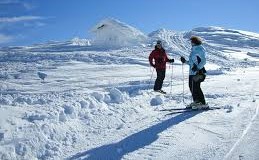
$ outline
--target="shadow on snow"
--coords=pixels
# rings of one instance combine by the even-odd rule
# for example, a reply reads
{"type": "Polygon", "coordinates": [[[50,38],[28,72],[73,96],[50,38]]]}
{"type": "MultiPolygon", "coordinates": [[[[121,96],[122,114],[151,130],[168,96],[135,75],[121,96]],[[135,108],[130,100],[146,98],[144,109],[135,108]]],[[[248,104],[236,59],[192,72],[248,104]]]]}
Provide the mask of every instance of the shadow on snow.
{"type": "Polygon", "coordinates": [[[160,123],[154,125],[148,128],[131,135],[116,143],[109,144],[105,145],[95,148],[89,150],[81,153],[78,153],[66,159],[70,160],[81,159],[88,160],[101,160],[99,159],[105,160],[103,159],[110,160],[119,160],[125,155],[129,153],[145,147],[156,141],[159,137],[158,134],[169,128],[197,115],[197,114],[202,112],[190,112],[186,113],[183,113],[174,117],[168,119],[160,123]]]}

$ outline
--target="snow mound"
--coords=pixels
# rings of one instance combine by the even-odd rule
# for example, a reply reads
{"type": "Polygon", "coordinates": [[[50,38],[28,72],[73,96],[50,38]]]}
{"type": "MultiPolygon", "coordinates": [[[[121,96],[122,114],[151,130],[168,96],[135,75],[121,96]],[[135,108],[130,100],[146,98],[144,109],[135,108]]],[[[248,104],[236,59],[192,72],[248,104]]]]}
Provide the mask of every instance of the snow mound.
{"type": "Polygon", "coordinates": [[[164,102],[163,101],[161,97],[157,95],[156,97],[151,99],[150,104],[151,106],[155,106],[160,105],[164,102]]]}
{"type": "Polygon", "coordinates": [[[93,27],[91,31],[95,34],[95,37],[93,41],[93,45],[101,46],[106,48],[121,47],[125,47],[137,45],[141,45],[141,44],[146,42],[147,38],[142,32],[131,26],[112,18],[108,18],[101,21],[96,25],[93,27]]]}
{"type": "Polygon", "coordinates": [[[124,102],[124,97],[121,91],[115,88],[113,88],[110,90],[110,94],[111,102],[117,103],[121,103],[124,102]]]}
{"type": "Polygon", "coordinates": [[[8,105],[12,104],[12,101],[9,99],[4,97],[0,97],[0,104],[3,105],[8,105]]]}
{"type": "Polygon", "coordinates": [[[98,92],[94,92],[91,94],[93,97],[96,97],[94,98],[100,102],[104,100],[104,95],[98,92]]]}
{"type": "Polygon", "coordinates": [[[29,122],[40,121],[41,121],[47,118],[47,117],[48,116],[37,113],[36,113],[29,115],[27,114],[22,118],[25,119],[29,121],[29,122]]]}

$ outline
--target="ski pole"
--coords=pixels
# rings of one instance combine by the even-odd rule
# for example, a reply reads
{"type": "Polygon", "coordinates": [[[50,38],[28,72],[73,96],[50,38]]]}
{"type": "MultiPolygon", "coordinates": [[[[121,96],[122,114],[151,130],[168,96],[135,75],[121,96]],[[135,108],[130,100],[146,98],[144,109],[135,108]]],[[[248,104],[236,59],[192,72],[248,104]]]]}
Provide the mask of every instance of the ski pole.
{"type": "Polygon", "coordinates": [[[152,66],[152,71],[149,83],[148,88],[150,87],[151,83],[151,81],[153,77],[154,68],[152,66]]]}
{"type": "Polygon", "coordinates": [[[182,73],[183,85],[183,89],[182,100],[184,104],[184,71],[183,62],[182,65],[182,73]]]}
{"type": "MultiPolygon", "coordinates": [[[[192,80],[192,98],[193,96],[193,76],[191,80],[192,80]]],[[[193,102],[194,102],[194,101],[193,100],[193,102]]]]}
{"type": "Polygon", "coordinates": [[[172,63],[172,68],[171,79],[171,83],[170,94],[172,94],[172,85],[173,73],[173,65],[172,63]]]}

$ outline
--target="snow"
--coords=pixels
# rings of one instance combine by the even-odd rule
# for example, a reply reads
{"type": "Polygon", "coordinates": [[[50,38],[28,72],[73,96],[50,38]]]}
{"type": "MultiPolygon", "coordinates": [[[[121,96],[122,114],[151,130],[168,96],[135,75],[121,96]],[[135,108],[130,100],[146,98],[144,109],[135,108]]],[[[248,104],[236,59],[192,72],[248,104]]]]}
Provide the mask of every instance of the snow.
{"type": "Polygon", "coordinates": [[[162,105],[163,101],[161,97],[157,95],[157,96],[151,99],[150,104],[152,106],[162,105]]]}
{"type": "Polygon", "coordinates": [[[70,45],[75,46],[90,46],[91,45],[90,40],[86,39],[81,39],[77,37],[76,37],[71,40],[72,42],[72,44],[70,45]]]}
{"type": "MultiPolygon", "coordinates": [[[[98,46],[95,40],[86,40],[77,38],[70,41],[60,42],[51,42],[29,46],[11,47],[0,47],[0,159],[108,159],[216,159],[257,159],[259,151],[258,125],[259,119],[258,113],[259,109],[258,101],[259,93],[258,67],[259,39],[253,33],[216,27],[200,27],[191,31],[179,32],[163,29],[157,30],[145,36],[145,41],[137,38],[138,44],[126,43],[121,46],[117,45],[106,48],[105,45],[98,46]],[[170,112],[159,110],[174,108],[181,108],[192,101],[188,86],[188,66],[182,65],[179,59],[181,55],[188,57],[191,47],[187,38],[194,34],[202,37],[206,49],[208,62],[206,66],[208,74],[202,86],[207,101],[211,107],[218,107],[222,109],[199,112],[193,112],[165,115],[170,112]],[[167,70],[163,88],[169,94],[163,95],[152,90],[156,75],[154,70],[148,64],[148,57],[154,46],[155,39],[161,39],[170,58],[175,58],[175,63],[167,66],[167,70]],[[43,82],[39,75],[46,75],[43,82]]],[[[120,31],[120,35],[137,33],[141,35],[140,31],[116,20],[105,20],[100,24],[108,24],[120,31]]],[[[111,35],[106,30],[99,38],[107,39],[111,35]]],[[[124,37],[125,42],[132,42],[132,37],[124,37]]]]}
{"type": "Polygon", "coordinates": [[[135,28],[116,19],[110,18],[108,18],[101,21],[95,26],[93,27],[91,31],[95,34],[95,39],[94,37],[93,45],[96,45],[101,46],[106,48],[125,47],[137,45],[139,45],[147,40],[147,37],[140,31],[135,28]]]}

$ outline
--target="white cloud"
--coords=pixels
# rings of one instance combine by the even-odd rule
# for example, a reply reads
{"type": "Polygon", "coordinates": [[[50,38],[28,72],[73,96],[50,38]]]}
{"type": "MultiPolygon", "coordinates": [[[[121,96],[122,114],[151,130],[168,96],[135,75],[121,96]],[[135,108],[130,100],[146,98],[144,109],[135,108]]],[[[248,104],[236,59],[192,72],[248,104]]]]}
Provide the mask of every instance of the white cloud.
{"type": "Polygon", "coordinates": [[[17,3],[17,1],[15,0],[2,0],[0,3],[0,4],[4,4],[17,3]]]}
{"type": "Polygon", "coordinates": [[[25,2],[21,2],[17,0],[1,0],[0,3],[0,5],[8,5],[12,4],[16,5],[21,6],[27,10],[30,10],[36,7],[30,3],[25,2]]]}
{"type": "Polygon", "coordinates": [[[11,4],[18,4],[16,5],[22,4],[22,3],[16,0],[1,0],[0,5],[2,4],[6,5],[11,4]]]}
{"type": "Polygon", "coordinates": [[[13,38],[11,36],[7,36],[2,34],[0,34],[0,45],[2,43],[6,43],[11,41],[13,38]]]}
{"type": "Polygon", "coordinates": [[[0,23],[13,23],[17,22],[28,21],[39,20],[44,19],[43,17],[35,16],[21,16],[19,17],[4,17],[0,18],[0,23]]]}

